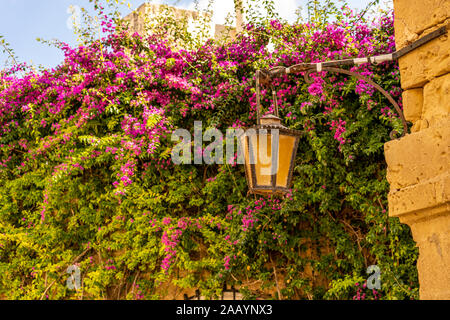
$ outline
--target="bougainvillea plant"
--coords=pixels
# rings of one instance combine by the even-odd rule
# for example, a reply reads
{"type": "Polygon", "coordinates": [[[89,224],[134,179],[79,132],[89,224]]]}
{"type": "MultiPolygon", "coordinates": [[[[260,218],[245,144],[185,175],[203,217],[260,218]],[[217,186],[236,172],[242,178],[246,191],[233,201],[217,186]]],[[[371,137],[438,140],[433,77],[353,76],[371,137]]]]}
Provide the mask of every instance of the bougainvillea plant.
{"type": "MultiPolygon", "coordinates": [[[[321,7],[316,0],[315,13],[310,20],[289,24],[277,18],[269,3],[267,17],[250,19],[243,32],[225,41],[209,40],[189,49],[164,37],[162,32],[139,34],[127,31],[119,20],[106,13],[108,9],[93,1],[101,24],[101,38],[95,37],[76,47],[58,43],[65,56],[64,62],[54,68],[38,72],[31,69],[17,73],[17,69],[2,70],[0,81],[0,296],[11,299],[154,299],[173,297],[173,290],[198,289],[207,298],[219,297],[225,284],[237,287],[246,298],[309,299],[417,299],[418,287],[416,264],[417,250],[408,228],[388,216],[386,169],[382,148],[393,128],[401,131],[401,123],[385,98],[364,82],[341,75],[324,72],[313,74],[314,83],[306,84],[301,76],[288,75],[274,83],[284,125],[307,132],[300,143],[295,166],[292,192],[283,198],[248,195],[243,166],[232,163],[217,165],[174,165],[169,157],[172,149],[171,132],[177,128],[192,129],[194,120],[203,121],[203,127],[229,128],[251,126],[255,121],[254,71],[274,66],[365,56],[395,51],[392,13],[385,13],[372,22],[346,7],[336,7],[331,0],[321,7]],[[365,291],[366,269],[375,264],[381,269],[381,289],[365,291]],[[81,290],[71,290],[66,284],[68,266],[76,265],[81,273],[81,290]],[[275,50],[268,50],[269,39],[275,50]]],[[[362,65],[351,69],[373,79],[401,101],[398,65],[392,61],[375,65],[362,65]]],[[[271,108],[270,92],[263,91],[263,106],[271,108]]]]}

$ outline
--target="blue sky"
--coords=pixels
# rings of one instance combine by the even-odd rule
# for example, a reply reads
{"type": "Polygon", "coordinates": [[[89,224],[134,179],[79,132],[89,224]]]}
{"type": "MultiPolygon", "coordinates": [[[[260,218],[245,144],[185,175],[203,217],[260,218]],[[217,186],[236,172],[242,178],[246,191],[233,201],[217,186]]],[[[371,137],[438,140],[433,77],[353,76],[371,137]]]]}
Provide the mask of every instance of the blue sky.
{"type": "MultiPolygon", "coordinates": [[[[62,53],[57,49],[38,42],[35,38],[41,38],[49,40],[56,38],[72,45],[76,44],[76,38],[71,29],[66,25],[71,14],[67,11],[70,5],[84,6],[88,5],[88,0],[0,0],[0,35],[4,36],[14,50],[20,61],[31,62],[36,65],[42,65],[46,67],[53,67],[59,64],[63,58],[62,53]]],[[[288,15],[294,11],[296,6],[304,6],[307,0],[278,0],[276,6],[283,17],[289,19],[288,15]]],[[[217,22],[221,24],[227,10],[232,8],[232,0],[216,0],[217,22]]],[[[193,6],[193,0],[170,1],[162,1],[168,4],[178,3],[177,6],[188,8],[193,6]]],[[[372,0],[349,0],[350,7],[360,9],[372,0]]],[[[145,0],[130,0],[133,10],[142,4],[145,0]]],[[[0,68],[4,63],[5,55],[0,51],[0,68]]],[[[122,14],[126,16],[131,10],[124,6],[122,14]]]]}

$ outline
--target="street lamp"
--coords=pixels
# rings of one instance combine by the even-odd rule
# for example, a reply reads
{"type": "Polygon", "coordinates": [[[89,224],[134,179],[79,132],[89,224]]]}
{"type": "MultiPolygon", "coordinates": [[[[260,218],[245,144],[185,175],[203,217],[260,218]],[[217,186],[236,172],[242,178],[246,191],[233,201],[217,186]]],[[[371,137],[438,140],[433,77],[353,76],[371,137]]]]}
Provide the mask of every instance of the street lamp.
{"type": "Polygon", "coordinates": [[[266,195],[279,194],[284,194],[288,192],[291,186],[293,169],[300,137],[302,133],[301,131],[289,129],[281,124],[281,120],[278,116],[278,107],[275,92],[272,87],[273,100],[275,109],[275,114],[271,114],[260,117],[260,84],[262,71],[258,70],[256,74],[257,116],[257,125],[247,130],[245,134],[241,138],[245,163],[245,167],[246,177],[250,193],[266,195]]]}
{"type": "MultiPolygon", "coordinates": [[[[276,194],[284,194],[288,192],[291,186],[293,170],[299,139],[302,133],[301,131],[288,129],[281,124],[281,120],[278,116],[278,108],[275,90],[272,85],[273,79],[282,75],[297,74],[303,74],[306,83],[312,83],[311,73],[325,71],[344,74],[355,77],[369,84],[385,96],[397,112],[403,127],[400,137],[404,136],[408,131],[407,123],[401,108],[389,93],[369,78],[355,72],[336,67],[343,65],[359,65],[369,63],[376,64],[396,60],[428,42],[442,35],[447,33],[447,26],[443,26],[405,47],[392,53],[369,57],[363,57],[328,61],[316,63],[299,63],[289,67],[277,66],[267,70],[257,70],[256,75],[257,125],[247,130],[241,138],[241,144],[244,156],[246,177],[250,193],[267,195],[276,194]],[[275,115],[271,114],[260,117],[261,110],[260,97],[260,84],[271,88],[275,110],[275,115]]],[[[399,132],[393,130],[390,135],[391,139],[398,138],[399,132]]]]}

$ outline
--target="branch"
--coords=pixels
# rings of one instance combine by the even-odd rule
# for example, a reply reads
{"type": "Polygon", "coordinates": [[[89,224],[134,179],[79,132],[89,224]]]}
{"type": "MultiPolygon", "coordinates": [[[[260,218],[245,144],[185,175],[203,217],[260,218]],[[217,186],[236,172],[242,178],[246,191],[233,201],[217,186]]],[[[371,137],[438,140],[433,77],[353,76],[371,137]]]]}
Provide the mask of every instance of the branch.
{"type": "Polygon", "coordinates": [[[138,279],[140,272],[140,271],[139,269],[134,279],[132,286],[132,292],[131,292],[134,297],[135,286],[136,282],[138,279]]]}
{"type": "Polygon", "coordinates": [[[275,279],[276,287],[278,294],[279,299],[281,300],[283,299],[279,287],[277,274],[275,264],[273,263],[272,256],[273,255],[269,254],[270,260],[272,264],[273,268],[274,277],[275,279]]]}
{"type": "Polygon", "coordinates": [[[4,49],[4,52],[7,52],[11,59],[13,60],[14,64],[14,65],[18,65],[18,63],[13,53],[12,49],[8,48],[5,43],[1,42],[0,43],[4,49]]]}
{"type": "MultiPolygon", "coordinates": [[[[48,291],[59,278],[60,277],[67,272],[64,271],[62,272],[61,272],[53,282],[45,289],[40,298],[40,300],[44,300],[43,299],[48,291]]],[[[87,252],[91,248],[86,248],[83,252],[72,261],[71,265],[72,265],[78,262],[87,252]]]]}

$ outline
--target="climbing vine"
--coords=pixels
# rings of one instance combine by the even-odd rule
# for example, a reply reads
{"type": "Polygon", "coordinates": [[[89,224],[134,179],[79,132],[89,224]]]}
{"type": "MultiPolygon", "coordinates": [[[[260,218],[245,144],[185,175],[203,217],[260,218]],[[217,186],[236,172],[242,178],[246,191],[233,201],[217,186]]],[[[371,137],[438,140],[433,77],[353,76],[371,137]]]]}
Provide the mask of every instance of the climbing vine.
{"type": "MultiPolygon", "coordinates": [[[[301,76],[286,75],[275,83],[282,118],[289,128],[304,130],[295,164],[292,192],[284,197],[267,198],[248,195],[243,166],[235,163],[174,165],[170,157],[173,146],[170,133],[179,127],[193,131],[194,120],[202,121],[203,128],[215,127],[221,130],[254,125],[256,103],[254,81],[255,70],[275,66],[388,53],[395,50],[392,12],[371,20],[331,1],[321,6],[318,0],[310,20],[290,24],[277,17],[267,0],[268,15],[262,19],[254,14],[242,33],[221,41],[208,40],[197,45],[178,32],[173,42],[163,35],[176,27],[176,22],[147,35],[129,32],[109,7],[93,1],[100,22],[101,38],[88,33],[87,42],[75,47],[57,42],[66,59],[56,68],[39,72],[31,69],[19,76],[11,68],[0,75],[0,295],[10,299],[153,299],[168,297],[169,288],[198,289],[207,298],[220,297],[224,284],[233,285],[247,298],[308,299],[413,299],[418,297],[417,250],[408,227],[388,215],[386,169],[383,147],[392,129],[402,130],[401,123],[385,98],[370,86],[359,80],[325,72],[312,74],[313,84],[306,84],[301,76]],[[67,268],[76,264],[81,272],[82,289],[72,291],[66,286],[67,268]],[[368,289],[366,269],[375,264],[381,269],[381,289],[368,289]],[[183,40],[191,41],[190,50],[183,46],[183,40]]],[[[401,102],[398,65],[392,61],[376,65],[364,64],[351,69],[375,80],[401,102]]],[[[262,90],[265,111],[272,109],[271,93],[262,90]]]]}

